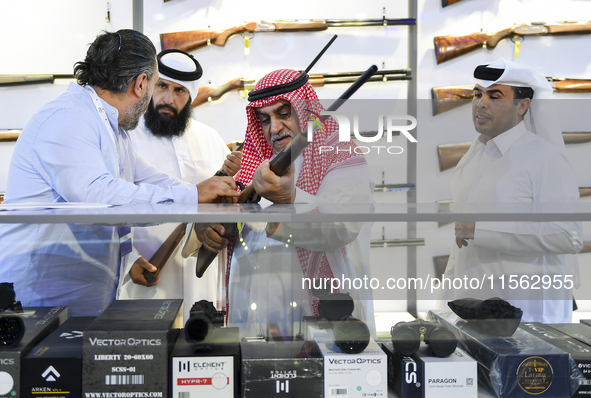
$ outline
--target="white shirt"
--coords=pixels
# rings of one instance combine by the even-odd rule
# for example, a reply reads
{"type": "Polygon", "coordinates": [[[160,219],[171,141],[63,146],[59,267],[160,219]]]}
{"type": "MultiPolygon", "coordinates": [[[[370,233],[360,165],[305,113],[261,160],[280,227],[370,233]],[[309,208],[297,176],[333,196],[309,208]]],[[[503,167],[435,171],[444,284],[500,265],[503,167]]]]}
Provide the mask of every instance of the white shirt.
{"type": "MultiPolygon", "coordinates": [[[[244,245],[237,239],[232,258],[230,276],[228,325],[240,327],[242,337],[247,337],[262,334],[266,336],[268,332],[267,326],[277,326],[283,335],[294,336],[299,332],[302,316],[312,315],[308,290],[302,288],[303,273],[296,247],[318,252],[325,252],[334,277],[341,280],[343,276],[350,279],[367,277],[371,278],[369,268],[369,256],[371,223],[353,223],[343,222],[329,223],[319,222],[315,223],[282,223],[280,228],[271,236],[267,236],[265,223],[247,223],[239,236],[244,240],[244,245]]],[[[309,211],[315,211],[317,206],[328,205],[332,211],[341,203],[373,203],[373,184],[368,178],[368,165],[362,166],[331,172],[323,180],[316,194],[312,195],[296,187],[295,203],[309,203],[309,211]]],[[[339,292],[349,292],[356,305],[354,316],[366,322],[375,335],[372,295],[370,289],[343,288],[339,292]]],[[[294,181],[296,181],[303,161],[301,157],[295,161],[294,181]]],[[[265,206],[270,202],[262,200],[260,205],[265,206]]]]}
{"type": "MultiPolygon", "coordinates": [[[[525,275],[531,283],[546,274],[550,277],[570,275],[576,285],[578,281],[578,263],[575,255],[582,247],[582,227],[580,223],[564,222],[476,222],[474,240],[468,240],[468,246],[458,249],[454,243],[445,274],[446,277],[471,278],[494,277],[493,289],[489,288],[490,282],[486,283],[487,288],[483,290],[455,289],[446,292],[446,299],[475,297],[484,299],[496,296],[506,299],[524,311],[523,321],[555,322],[570,322],[572,311],[572,291],[565,289],[509,289],[508,284],[509,275],[525,275]],[[506,276],[503,290],[499,277],[506,276]]],[[[569,162],[554,146],[527,130],[523,122],[488,141],[481,134],[472,144],[471,148],[458,165],[451,177],[453,200],[458,203],[499,203],[504,202],[553,203],[577,202],[579,197],[578,189],[569,162]]]]}
{"type": "MultiPolygon", "coordinates": [[[[221,168],[229,150],[217,132],[212,128],[195,120],[190,120],[190,125],[181,137],[166,138],[155,136],[147,129],[143,117],[137,128],[129,133],[135,150],[144,157],[147,161],[158,169],[181,180],[195,185],[212,176],[221,168]]],[[[161,282],[152,288],[135,284],[128,276],[129,269],[132,262],[128,262],[129,266],[121,273],[121,285],[118,298],[123,299],[156,298],[184,298],[184,318],[187,319],[190,309],[194,302],[204,299],[215,302],[217,298],[218,260],[225,266],[225,253],[218,256],[207,273],[201,279],[195,276],[196,259],[182,259],[180,245],[173,254],[160,275],[161,282]]],[[[136,260],[140,255],[148,260],[177,226],[174,222],[153,227],[134,229],[134,251],[136,260]]]]}
{"type": "MultiPolygon", "coordinates": [[[[172,178],[151,166],[135,152],[126,131],[119,129],[117,109],[101,99],[101,104],[106,113],[110,129],[106,127],[86,89],[71,83],[65,93],[47,104],[35,114],[21,133],[12,156],[5,199],[7,203],[46,202],[76,202],[118,204],[155,203],[172,201],[182,203],[197,203],[197,188],[172,178]]],[[[119,239],[116,228],[101,225],[63,224],[1,224],[0,229],[2,248],[0,255],[0,279],[14,282],[17,296],[24,306],[44,306],[67,305],[70,316],[96,316],[114,300],[118,283],[120,260],[119,239]]]]}

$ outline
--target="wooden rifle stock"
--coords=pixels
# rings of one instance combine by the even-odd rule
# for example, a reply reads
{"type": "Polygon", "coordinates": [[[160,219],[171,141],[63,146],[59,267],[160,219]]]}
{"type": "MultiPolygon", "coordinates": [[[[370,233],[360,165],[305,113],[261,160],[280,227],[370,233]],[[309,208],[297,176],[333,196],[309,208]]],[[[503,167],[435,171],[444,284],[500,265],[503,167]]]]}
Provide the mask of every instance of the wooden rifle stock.
{"type": "Polygon", "coordinates": [[[459,2],[463,0],[442,0],[442,6],[443,8],[448,6],[459,2]]]}
{"type": "MultiPolygon", "coordinates": [[[[253,80],[246,80],[241,77],[238,77],[220,86],[206,85],[200,87],[197,95],[192,104],[193,109],[207,102],[215,101],[221,98],[222,96],[231,91],[248,90],[253,89],[257,81],[253,80]]],[[[327,84],[337,84],[352,83],[364,72],[345,72],[341,73],[311,74],[309,77],[309,83],[314,87],[322,87],[327,84]]],[[[411,72],[407,69],[401,70],[380,70],[367,81],[373,82],[377,82],[399,80],[411,80],[411,72]]]]}
{"type": "MultiPolygon", "coordinates": [[[[451,85],[445,86],[433,87],[431,91],[433,103],[433,114],[434,116],[462,106],[468,104],[473,98],[473,91],[474,85],[451,85]]],[[[587,93],[591,92],[591,79],[578,79],[554,77],[546,77],[556,93],[587,93]]]]}
{"type": "Polygon", "coordinates": [[[20,135],[21,130],[0,130],[0,142],[13,142],[17,140],[20,135]]]}
{"type": "Polygon", "coordinates": [[[192,107],[194,108],[211,101],[216,101],[220,98],[225,94],[231,91],[242,90],[248,85],[252,85],[254,82],[254,80],[245,80],[241,77],[238,77],[220,86],[214,86],[210,84],[206,85],[200,86],[198,90],[198,93],[192,103],[192,107]]]}
{"type": "Polygon", "coordinates": [[[441,172],[455,167],[459,162],[464,155],[469,149],[471,142],[465,142],[463,143],[438,145],[437,149],[440,169],[441,172]]]}
{"type": "Polygon", "coordinates": [[[513,37],[535,35],[555,35],[582,34],[591,33],[591,22],[587,21],[575,22],[554,23],[546,22],[524,23],[496,32],[478,32],[467,35],[457,36],[440,36],[434,37],[434,42],[437,64],[439,64],[477,50],[483,46],[490,50],[494,49],[501,40],[506,38],[513,37]]]}
{"type": "Polygon", "coordinates": [[[181,241],[184,238],[187,224],[183,223],[178,225],[175,229],[162,244],[148,261],[158,269],[152,273],[146,270],[143,271],[143,275],[149,282],[153,283],[157,280],[159,275],[181,241]]]}
{"type": "MultiPolygon", "coordinates": [[[[444,171],[455,167],[468,150],[472,142],[464,142],[462,143],[438,145],[437,147],[440,171],[444,171]]],[[[565,144],[569,145],[572,144],[577,144],[591,142],[591,132],[580,132],[576,133],[568,132],[564,132],[563,137],[565,144]]]]}
{"type": "Polygon", "coordinates": [[[406,25],[416,25],[416,20],[412,18],[400,19],[388,19],[384,17],[380,19],[340,20],[285,21],[263,22],[250,22],[223,30],[214,30],[210,29],[160,34],[162,50],[171,49],[180,49],[188,52],[213,44],[220,46],[224,46],[229,38],[234,35],[239,33],[274,32],[322,31],[332,27],[354,27],[377,26],[406,25]]]}
{"type": "Polygon", "coordinates": [[[224,46],[229,38],[234,35],[248,32],[273,31],[283,31],[287,32],[300,31],[319,31],[326,30],[328,27],[325,21],[320,21],[300,22],[294,21],[292,22],[284,22],[264,23],[250,22],[224,30],[214,30],[210,29],[160,34],[161,42],[163,50],[170,49],[179,49],[188,52],[213,44],[220,46],[224,46]]]}

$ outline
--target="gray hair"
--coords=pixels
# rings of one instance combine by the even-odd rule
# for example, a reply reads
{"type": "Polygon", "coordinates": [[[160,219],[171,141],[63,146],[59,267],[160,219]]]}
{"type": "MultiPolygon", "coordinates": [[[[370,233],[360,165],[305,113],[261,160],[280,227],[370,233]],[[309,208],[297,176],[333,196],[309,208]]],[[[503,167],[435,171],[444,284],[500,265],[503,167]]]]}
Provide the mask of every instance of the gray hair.
{"type": "Polygon", "coordinates": [[[137,31],[127,29],[123,29],[113,33],[103,31],[89,47],[84,61],[77,62],[74,66],[74,75],[81,86],[87,85],[95,86],[116,93],[126,93],[135,78],[144,72],[150,80],[157,69],[155,47],[148,37],[137,31]]]}

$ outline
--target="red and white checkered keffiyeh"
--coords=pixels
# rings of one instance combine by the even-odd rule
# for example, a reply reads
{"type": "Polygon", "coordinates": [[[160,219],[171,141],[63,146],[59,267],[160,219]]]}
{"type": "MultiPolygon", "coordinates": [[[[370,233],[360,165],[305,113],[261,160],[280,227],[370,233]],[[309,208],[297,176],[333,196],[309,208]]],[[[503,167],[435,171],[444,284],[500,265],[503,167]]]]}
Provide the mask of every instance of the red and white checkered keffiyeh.
{"type": "MultiPolygon", "coordinates": [[[[265,138],[260,121],[254,109],[270,105],[281,99],[289,101],[296,113],[302,130],[307,128],[308,119],[306,110],[312,111],[318,115],[325,111],[318,99],[317,95],[310,83],[306,83],[301,87],[293,91],[251,102],[246,107],[248,122],[245,139],[240,171],[234,176],[235,180],[248,184],[252,181],[255,171],[262,162],[272,158],[273,154],[272,148],[265,138]]],[[[313,141],[306,148],[303,153],[303,163],[295,186],[312,195],[316,194],[325,176],[332,171],[343,168],[359,166],[366,163],[364,156],[354,152],[355,145],[352,141],[338,142],[338,124],[331,118],[326,121],[327,131],[315,129],[313,141]],[[333,146],[336,150],[320,152],[319,147],[333,146]]],[[[325,252],[313,252],[300,248],[296,248],[304,276],[313,279],[333,278],[333,274],[325,252]]],[[[288,69],[281,69],[270,73],[258,81],[254,91],[294,81],[301,73],[297,71],[288,69]]],[[[233,245],[231,242],[228,252],[228,268],[226,274],[226,287],[229,283],[230,265],[233,245]]],[[[312,297],[312,306],[314,313],[318,316],[318,301],[317,297],[312,297]]]]}

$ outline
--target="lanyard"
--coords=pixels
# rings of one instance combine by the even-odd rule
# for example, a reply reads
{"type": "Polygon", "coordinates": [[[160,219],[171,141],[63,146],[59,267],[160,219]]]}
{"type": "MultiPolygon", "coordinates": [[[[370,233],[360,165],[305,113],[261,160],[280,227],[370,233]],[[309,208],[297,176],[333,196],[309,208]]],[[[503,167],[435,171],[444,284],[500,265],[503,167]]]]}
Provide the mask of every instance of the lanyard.
{"type": "Polygon", "coordinates": [[[118,138],[117,134],[113,130],[110,124],[105,110],[100,99],[94,90],[90,86],[86,85],[85,88],[91,97],[94,105],[99,115],[106,127],[113,142],[115,149],[117,157],[117,165],[120,173],[119,177],[124,178],[123,168],[121,162],[118,145],[118,138]]]}

